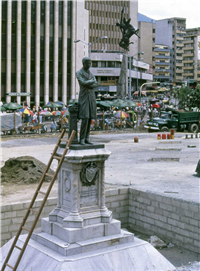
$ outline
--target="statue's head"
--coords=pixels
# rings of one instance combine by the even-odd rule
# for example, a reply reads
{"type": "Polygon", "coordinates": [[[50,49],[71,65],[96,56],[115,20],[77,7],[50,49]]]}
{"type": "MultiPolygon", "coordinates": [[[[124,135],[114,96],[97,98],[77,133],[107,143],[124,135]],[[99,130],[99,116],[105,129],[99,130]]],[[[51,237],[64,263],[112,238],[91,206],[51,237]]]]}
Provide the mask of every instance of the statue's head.
{"type": "Polygon", "coordinates": [[[90,68],[91,64],[91,59],[88,57],[84,57],[82,60],[83,67],[86,71],[87,70],[90,68]]]}

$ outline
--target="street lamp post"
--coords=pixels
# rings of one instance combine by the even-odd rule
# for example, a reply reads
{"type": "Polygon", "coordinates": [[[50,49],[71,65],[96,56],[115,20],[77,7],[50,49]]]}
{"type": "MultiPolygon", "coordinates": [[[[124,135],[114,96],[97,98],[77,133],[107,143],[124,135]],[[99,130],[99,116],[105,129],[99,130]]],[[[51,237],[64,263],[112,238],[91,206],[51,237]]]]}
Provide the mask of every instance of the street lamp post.
{"type": "Polygon", "coordinates": [[[129,88],[128,95],[129,93],[128,97],[129,95],[129,100],[131,100],[131,84],[132,80],[131,75],[131,68],[132,56],[129,56],[129,88]]]}
{"type": "MultiPolygon", "coordinates": [[[[136,83],[137,90],[138,92],[138,58],[137,59],[137,85],[136,83]]],[[[141,54],[142,54],[143,56],[144,52],[140,52],[137,54],[139,58],[140,53],[141,54]]],[[[141,94],[140,92],[140,96],[141,98],[141,94]]]]}
{"type": "Polygon", "coordinates": [[[95,42],[89,43],[84,42],[86,41],[78,40],[74,40],[74,43],[82,42],[83,43],[89,46],[88,47],[89,58],[91,58],[91,46],[99,40],[102,39],[106,39],[109,37],[105,36],[103,36],[99,38],[94,41],[95,42]]]}
{"type": "Polygon", "coordinates": [[[160,82],[151,82],[147,83],[143,83],[140,88],[140,92],[139,90],[141,96],[142,87],[145,85],[152,84],[150,85],[155,84],[160,84],[160,82]]]}

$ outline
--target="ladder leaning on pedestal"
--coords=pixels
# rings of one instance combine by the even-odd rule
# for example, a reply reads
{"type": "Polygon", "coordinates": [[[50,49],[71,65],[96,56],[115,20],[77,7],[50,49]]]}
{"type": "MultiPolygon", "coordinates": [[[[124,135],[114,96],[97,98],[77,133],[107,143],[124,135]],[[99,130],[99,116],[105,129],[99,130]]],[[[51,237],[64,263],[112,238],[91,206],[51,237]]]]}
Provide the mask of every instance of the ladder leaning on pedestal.
{"type": "Polygon", "coordinates": [[[38,221],[43,208],[51,190],[58,173],[62,164],[66,154],[71,144],[73,139],[76,132],[76,131],[73,130],[70,136],[69,140],[63,138],[64,134],[65,134],[65,130],[63,128],[63,130],[56,145],[51,157],[45,170],[39,183],[34,195],[25,215],[18,231],[12,245],[4,262],[1,271],[4,271],[6,266],[10,268],[15,271],[17,268],[22,257],[36,225],[38,221]],[[15,248],[21,251],[18,257],[14,266],[14,267],[9,264],[8,263],[9,260],[14,249],[15,248]],[[16,245],[22,230],[28,231],[28,234],[22,247],[20,247],[16,245]],[[31,212],[37,213],[35,219],[31,228],[29,229],[25,226],[26,220],[27,222],[28,217],[31,212]],[[38,211],[32,208],[34,204],[39,193],[44,195],[44,197],[38,211]],[[57,159],[59,161],[58,164],[57,168],[54,174],[55,175],[49,175],[48,171],[52,163],[53,159],[57,159]],[[46,192],[44,192],[40,190],[46,176],[50,177],[51,179],[48,187],[46,192]],[[60,156],[56,153],[60,144],[61,141],[67,142],[65,149],[62,155],[63,156],[60,156]]]}

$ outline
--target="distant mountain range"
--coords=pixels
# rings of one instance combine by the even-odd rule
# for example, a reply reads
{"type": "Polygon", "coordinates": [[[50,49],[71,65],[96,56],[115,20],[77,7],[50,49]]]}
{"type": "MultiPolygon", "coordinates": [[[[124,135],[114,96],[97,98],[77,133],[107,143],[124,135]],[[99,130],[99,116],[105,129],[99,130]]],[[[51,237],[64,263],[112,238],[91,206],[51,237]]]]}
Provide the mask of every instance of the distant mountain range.
{"type": "Polygon", "coordinates": [[[152,19],[154,24],[155,22],[156,24],[156,20],[155,20],[144,15],[140,13],[138,13],[138,22],[142,21],[143,22],[152,22],[152,19]]]}

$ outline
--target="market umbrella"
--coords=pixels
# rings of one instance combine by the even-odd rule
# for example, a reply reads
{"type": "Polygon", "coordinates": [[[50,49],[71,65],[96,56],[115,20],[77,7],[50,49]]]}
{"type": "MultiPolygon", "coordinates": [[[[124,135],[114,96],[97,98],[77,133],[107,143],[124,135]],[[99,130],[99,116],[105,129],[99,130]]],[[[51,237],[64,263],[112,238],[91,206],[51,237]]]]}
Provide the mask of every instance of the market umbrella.
{"type": "Polygon", "coordinates": [[[125,108],[127,106],[125,101],[120,99],[117,99],[112,102],[112,106],[120,108],[125,108]]]}
{"type": "Polygon", "coordinates": [[[96,101],[96,105],[99,106],[110,108],[111,106],[111,104],[106,102],[107,101],[96,101]]]}
{"type": "Polygon", "coordinates": [[[164,92],[168,91],[168,89],[164,87],[159,89],[158,88],[158,92],[164,92]]]}
{"type": "Polygon", "coordinates": [[[134,107],[138,106],[136,102],[128,100],[125,101],[127,107],[134,107]]]}
{"type": "Polygon", "coordinates": [[[52,102],[52,103],[47,104],[42,107],[45,108],[49,108],[53,109],[54,108],[62,108],[63,106],[63,105],[52,102]]]}
{"type": "Polygon", "coordinates": [[[160,108],[160,105],[158,104],[154,104],[153,103],[152,108],[160,108]]]}
{"type": "Polygon", "coordinates": [[[3,105],[1,106],[0,107],[0,111],[6,111],[6,109],[3,105]]]}
{"type": "Polygon", "coordinates": [[[52,115],[56,116],[60,116],[61,115],[61,111],[54,111],[53,110],[52,115]]]}
{"type": "Polygon", "coordinates": [[[7,110],[15,110],[23,108],[23,106],[16,103],[10,102],[11,103],[4,104],[4,106],[6,109],[7,110]]]}
{"type": "Polygon", "coordinates": [[[18,110],[24,114],[27,114],[28,116],[28,114],[33,116],[34,114],[32,111],[27,108],[23,108],[18,110]]]}
{"type": "Polygon", "coordinates": [[[68,117],[69,116],[69,112],[68,109],[64,111],[62,111],[62,115],[65,117],[68,117]]]}
{"type": "Polygon", "coordinates": [[[113,115],[117,118],[126,118],[130,115],[128,114],[123,111],[118,111],[113,115]]]}
{"type": "Polygon", "coordinates": [[[49,116],[51,116],[53,114],[47,110],[43,110],[39,112],[40,115],[49,116]]]}
{"type": "Polygon", "coordinates": [[[55,103],[62,105],[65,105],[65,103],[61,101],[56,101],[55,103]]]}
{"type": "Polygon", "coordinates": [[[71,104],[78,103],[78,100],[76,99],[70,99],[68,102],[68,104],[71,104]]]}

